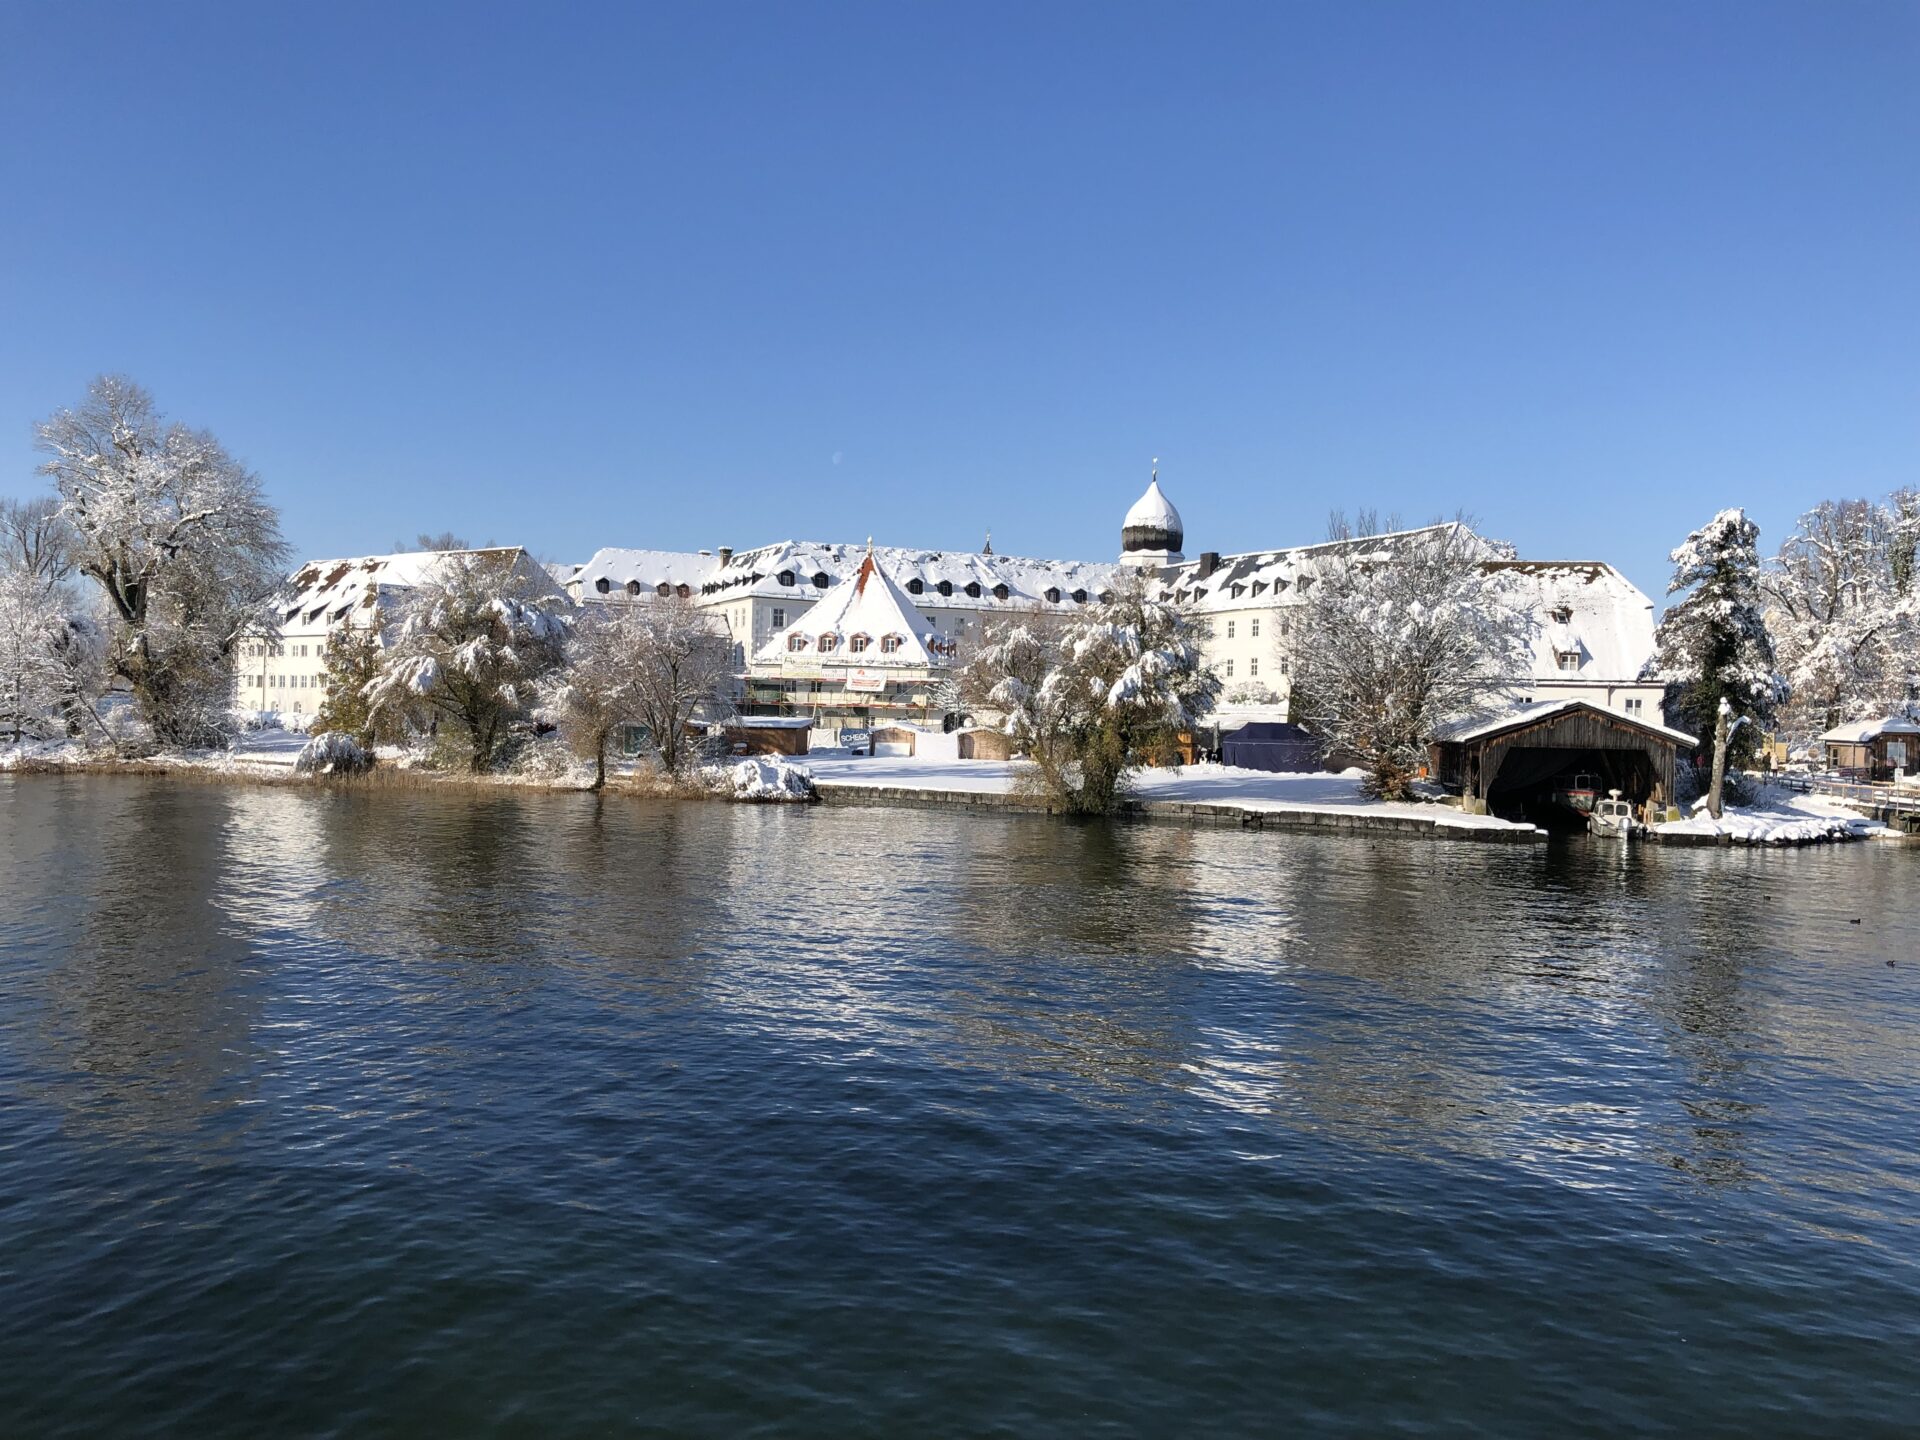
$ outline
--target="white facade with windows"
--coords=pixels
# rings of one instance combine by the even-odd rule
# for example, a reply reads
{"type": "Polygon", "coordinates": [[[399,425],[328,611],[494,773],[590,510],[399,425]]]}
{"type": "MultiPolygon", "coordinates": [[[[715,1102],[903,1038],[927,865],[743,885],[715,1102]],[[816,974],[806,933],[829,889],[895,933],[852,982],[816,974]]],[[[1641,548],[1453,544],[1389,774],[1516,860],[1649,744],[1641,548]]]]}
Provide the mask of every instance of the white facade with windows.
{"type": "Polygon", "coordinates": [[[293,574],[274,609],[275,634],[247,638],[241,642],[235,668],[235,706],[241,710],[275,712],[293,723],[309,720],[325,698],[325,652],[329,636],[343,628],[385,627],[403,597],[430,578],[436,568],[454,556],[500,557],[538,589],[551,590],[557,600],[563,593],[542,568],[517,546],[482,550],[416,552],[309,562],[293,574]]]}

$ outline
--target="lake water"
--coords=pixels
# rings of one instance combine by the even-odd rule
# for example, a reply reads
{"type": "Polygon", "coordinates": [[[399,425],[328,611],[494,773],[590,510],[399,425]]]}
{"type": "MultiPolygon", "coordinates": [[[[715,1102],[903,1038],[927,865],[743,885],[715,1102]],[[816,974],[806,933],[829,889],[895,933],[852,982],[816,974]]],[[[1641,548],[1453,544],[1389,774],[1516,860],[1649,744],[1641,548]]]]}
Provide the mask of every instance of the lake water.
{"type": "Polygon", "coordinates": [[[845,809],[783,809],[491,793],[330,794],[188,782],[22,777],[0,781],[0,1406],[7,1435],[1330,1435],[1913,1434],[1920,1429],[1920,851],[1892,845],[1771,853],[1628,849],[1578,840],[1540,850],[845,809]]]}

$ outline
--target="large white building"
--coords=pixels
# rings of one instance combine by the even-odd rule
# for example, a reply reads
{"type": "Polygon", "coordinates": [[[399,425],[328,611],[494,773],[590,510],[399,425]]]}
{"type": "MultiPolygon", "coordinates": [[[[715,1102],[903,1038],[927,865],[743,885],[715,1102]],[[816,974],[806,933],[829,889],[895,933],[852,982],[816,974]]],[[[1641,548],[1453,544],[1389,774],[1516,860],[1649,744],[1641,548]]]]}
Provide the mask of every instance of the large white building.
{"type": "Polygon", "coordinates": [[[242,641],[236,667],[236,704],[239,709],[274,712],[295,721],[311,718],[326,696],[324,652],[330,635],[344,628],[383,630],[393,619],[400,603],[452,559],[493,559],[513,569],[536,593],[550,592],[557,601],[565,597],[558,584],[518,546],[464,551],[424,551],[308,562],[291,576],[273,614],[278,633],[242,641]]]}
{"type": "MultiPolygon", "coordinates": [[[[607,548],[570,572],[562,583],[580,605],[645,603],[676,594],[711,612],[733,640],[743,702],[752,710],[825,711],[828,690],[841,711],[850,696],[799,671],[808,667],[770,644],[861,571],[868,555],[917,616],[916,632],[938,647],[936,657],[964,656],[995,619],[1014,613],[1071,614],[1105,596],[1126,569],[1145,571],[1159,594],[1202,619],[1203,651],[1223,677],[1229,710],[1284,716],[1291,690],[1292,648],[1304,603],[1321,565],[1351,546],[1379,549],[1419,531],[1278,549],[1187,555],[1181,514],[1160,486],[1157,472],[1121,521],[1121,552],[1114,562],[1022,558],[979,552],[798,541],[693,552],[607,548]]],[[[1531,672],[1510,678],[1517,701],[1585,699],[1624,715],[1657,720],[1663,687],[1640,676],[1654,649],[1654,603],[1611,565],[1592,561],[1519,560],[1484,540],[1486,564],[1508,571],[1516,601],[1534,612],[1536,626],[1531,672]]]]}

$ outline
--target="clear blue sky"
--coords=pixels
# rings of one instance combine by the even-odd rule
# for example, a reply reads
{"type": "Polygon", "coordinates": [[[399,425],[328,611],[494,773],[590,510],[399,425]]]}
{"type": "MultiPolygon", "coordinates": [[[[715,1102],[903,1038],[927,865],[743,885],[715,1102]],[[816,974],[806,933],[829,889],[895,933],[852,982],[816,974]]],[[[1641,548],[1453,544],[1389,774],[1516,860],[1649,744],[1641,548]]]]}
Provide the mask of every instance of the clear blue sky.
{"type": "Polygon", "coordinates": [[[1610,558],[1658,594],[1666,549],[1720,505],[1747,504],[1772,544],[1812,501],[1920,481],[1920,4],[1889,3],[1042,5],[91,5],[0,5],[0,494],[37,489],[29,429],[106,369],[138,377],[174,416],[211,427],[264,476],[302,554],[364,553],[428,527],[580,560],[602,543],[689,549],[797,537],[953,546],[1102,559],[1156,454],[1195,553],[1318,539],[1330,504],[1426,517],[1464,506],[1531,555],[1610,558]]]}

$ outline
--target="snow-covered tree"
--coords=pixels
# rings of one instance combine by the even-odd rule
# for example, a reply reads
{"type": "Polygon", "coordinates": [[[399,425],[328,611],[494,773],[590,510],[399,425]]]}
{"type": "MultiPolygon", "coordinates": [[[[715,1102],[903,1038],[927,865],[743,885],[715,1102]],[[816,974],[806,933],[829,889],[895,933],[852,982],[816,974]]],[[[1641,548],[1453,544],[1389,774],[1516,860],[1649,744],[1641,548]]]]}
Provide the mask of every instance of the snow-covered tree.
{"type": "Polygon", "coordinates": [[[373,626],[344,625],[330,632],[323,653],[325,696],[315,713],[311,727],[312,733],[338,732],[352,737],[363,746],[371,746],[378,738],[396,739],[402,728],[399,716],[376,717],[368,690],[379,677],[383,656],[379,631],[373,626]]]}
{"type": "Polygon", "coordinates": [[[1916,594],[1901,587],[1903,528],[1898,509],[1864,500],[1823,502],[1804,515],[1761,580],[1780,669],[1791,690],[1782,718],[1796,733],[1815,734],[1843,722],[1887,713],[1905,700],[1916,662],[1916,594]]]}
{"type": "Polygon", "coordinates": [[[234,460],[210,433],[163,422],[147,392],[120,376],[95,380],[83,405],[57,414],[37,428],[37,445],[48,457],[40,471],[51,477],[62,500],[61,515],[72,531],[74,569],[98,583],[111,614],[110,664],[130,687],[140,713],[163,743],[205,744],[225,736],[231,688],[231,653],[242,632],[264,625],[264,603],[278,585],[286,552],[274,508],[266,502],[258,477],[234,460]]]}
{"type": "Polygon", "coordinates": [[[1749,764],[1763,728],[1770,726],[1787,687],[1777,671],[1774,645],[1764,616],[1757,528],[1738,508],[1722,511],[1669,554],[1674,570],[1667,593],[1684,597],[1669,607],[1656,631],[1656,654],[1651,665],[1667,684],[1664,705],[1667,722],[1698,737],[1698,762],[1711,764],[1716,715],[1722,698],[1751,723],[1738,728],[1729,746],[1729,766],[1749,764]]]}
{"type": "Polygon", "coordinates": [[[1367,793],[1390,799],[1407,799],[1434,729],[1447,720],[1504,703],[1513,680],[1527,673],[1534,617],[1513,595],[1507,573],[1485,563],[1502,550],[1456,522],[1349,546],[1321,556],[1306,581],[1293,651],[1293,709],[1331,752],[1353,755],[1368,772],[1367,793]]]}
{"type": "Polygon", "coordinates": [[[604,785],[607,750],[616,731],[625,723],[646,727],[661,768],[670,775],[681,773],[690,757],[686,730],[696,718],[729,709],[732,643],[711,617],[686,599],[674,595],[639,605],[616,607],[577,626],[568,648],[566,667],[549,679],[545,705],[578,755],[594,760],[596,790],[604,785]]]}
{"type": "Polygon", "coordinates": [[[1004,728],[1030,759],[1048,797],[1072,813],[1105,814],[1116,808],[1128,772],[1170,748],[1173,738],[1210,710],[1219,693],[1220,680],[1202,661],[1194,625],[1179,609],[1151,598],[1147,578],[1135,572],[1120,578],[1106,600],[1066,622],[1049,626],[1037,617],[1016,618],[994,628],[968,668],[967,687],[978,706],[1004,715],[1004,728]]]}
{"type": "Polygon", "coordinates": [[[75,535],[61,512],[61,502],[56,496],[46,495],[20,500],[0,498],[0,569],[23,570],[51,587],[65,583],[73,573],[75,535]]]}
{"type": "Polygon", "coordinates": [[[512,723],[530,713],[540,682],[561,665],[571,622],[510,557],[492,551],[448,555],[408,599],[376,675],[365,689],[375,718],[420,708],[458,728],[467,744],[471,769],[484,771],[499,759],[512,723]]]}
{"type": "Polygon", "coordinates": [[[0,725],[16,742],[27,732],[52,728],[76,735],[98,691],[101,656],[98,628],[89,620],[69,613],[68,593],[23,567],[0,567],[0,725]]]}

